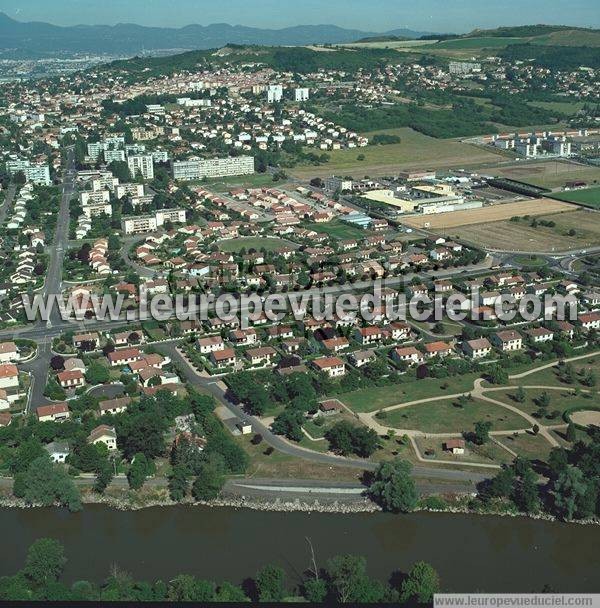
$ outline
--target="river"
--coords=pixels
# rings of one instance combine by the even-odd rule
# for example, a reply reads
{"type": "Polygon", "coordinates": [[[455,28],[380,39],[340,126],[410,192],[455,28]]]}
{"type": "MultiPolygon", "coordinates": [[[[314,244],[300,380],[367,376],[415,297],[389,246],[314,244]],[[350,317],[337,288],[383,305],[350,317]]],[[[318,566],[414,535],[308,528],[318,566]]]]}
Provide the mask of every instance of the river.
{"type": "Polygon", "coordinates": [[[186,507],[152,508],[139,511],[118,511],[99,505],[86,505],[82,512],[74,514],[58,509],[0,509],[0,523],[4,540],[0,560],[0,575],[14,573],[23,563],[27,548],[35,539],[46,536],[57,538],[65,545],[68,560],[64,577],[69,582],[79,579],[104,580],[112,564],[116,564],[137,578],[167,580],[182,572],[218,581],[225,579],[239,583],[270,561],[286,568],[290,585],[299,582],[310,557],[306,537],[311,539],[320,567],[333,554],[352,553],[367,556],[370,574],[386,580],[396,571],[406,571],[416,560],[427,560],[439,571],[444,589],[448,591],[540,591],[546,583],[561,592],[599,592],[598,563],[600,527],[559,524],[519,518],[420,513],[408,515],[372,514],[347,515],[267,512],[228,508],[186,507]]]}

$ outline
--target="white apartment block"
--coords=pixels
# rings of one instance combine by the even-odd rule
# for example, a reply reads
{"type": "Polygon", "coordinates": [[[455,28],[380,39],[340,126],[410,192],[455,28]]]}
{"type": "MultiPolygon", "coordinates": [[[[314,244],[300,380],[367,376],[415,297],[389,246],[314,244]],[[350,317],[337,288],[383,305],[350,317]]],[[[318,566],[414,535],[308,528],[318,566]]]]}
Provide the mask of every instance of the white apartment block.
{"type": "Polygon", "coordinates": [[[49,165],[37,164],[33,164],[28,160],[10,160],[6,162],[6,169],[11,176],[15,175],[16,173],[23,172],[24,175],[27,182],[32,182],[36,184],[49,186],[51,183],[49,165]]]}
{"type": "Polygon", "coordinates": [[[239,156],[237,157],[230,157],[210,159],[195,159],[184,161],[173,161],[172,166],[174,179],[183,181],[198,180],[206,178],[214,178],[241,175],[248,175],[254,173],[254,157],[248,156],[239,156]]]}
{"type": "Polygon", "coordinates": [[[109,164],[112,162],[125,162],[125,154],[124,150],[119,150],[111,149],[104,151],[104,159],[107,164],[109,164]]]}
{"type": "Polygon", "coordinates": [[[297,88],[294,92],[294,97],[296,102],[299,102],[308,101],[310,96],[310,93],[308,88],[297,88]]]}
{"type": "Polygon", "coordinates": [[[106,203],[92,203],[87,205],[82,208],[83,214],[86,218],[91,219],[95,217],[103,215],[112,216],[112,208],[110,204],[106,203]]]}
{"type": "Polygon", "coordinates": [[[273,103],[280,102],[283,98],[283,85],[270,85],[267,90],[267,99],[268,103],[273,103]]]}
{"type": "Polygon", "coordinates": [[[141,175],[144,179],[149,180],[154,178],[153,156],[149,154],[144,154],[142,155],[133,155],[128,157],[127,161],[130,173],[134,179],[137,175],[141,175]]]}
{"type": "Polygon", "coordinates": [[[118,184],[115,189],[115,195],[117,199],[121,199],[125,196],[138,197],[144,196],[144,187],[142,184],[132,183],[118,184]]]}
{"type": "Polygon", "coordinates": [[[182,209],[163,209],[151,215],[130,216],[123,218],[121,224],[123,232],[127,235],[141,233],[154,232],[168,221],[175,223],[186,223],[186,210],[182,209]]]}

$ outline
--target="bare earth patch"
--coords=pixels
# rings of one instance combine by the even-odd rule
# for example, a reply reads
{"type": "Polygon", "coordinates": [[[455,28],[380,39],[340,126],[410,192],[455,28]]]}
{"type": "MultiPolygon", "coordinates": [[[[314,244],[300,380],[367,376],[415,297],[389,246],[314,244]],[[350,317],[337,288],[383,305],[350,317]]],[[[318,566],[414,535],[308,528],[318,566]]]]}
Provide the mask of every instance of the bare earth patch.
{"type": "Polygon", "coordinates": [[[576,424],[583,427],[594,426],[600,426],[600,411],[588,410],[573,412],[570,416],[571,420],[576,424]]]}

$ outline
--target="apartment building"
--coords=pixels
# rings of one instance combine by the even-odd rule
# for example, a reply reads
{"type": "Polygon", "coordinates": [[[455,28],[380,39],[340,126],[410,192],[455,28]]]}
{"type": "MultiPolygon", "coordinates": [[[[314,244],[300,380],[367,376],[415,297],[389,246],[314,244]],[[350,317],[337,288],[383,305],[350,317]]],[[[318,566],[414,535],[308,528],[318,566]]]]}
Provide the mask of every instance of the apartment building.
{"type": "Polygon", "coordinates": [[[134,178],[138,175],[141,175],[144,179],[149,180],[154,179],[154,167],[152,154],[140,154],[138,155],[132,155],[127,158],[127,162],[130,173],[134,178]]]}
{"type": "Polygon", "coordinates": [[[28,160],[10,160],[6,162],[6,169],[11,177],[22,171],[27,182],[32,182],[39,185],[51,185],[50,170],[48,165],[38,164],[33,164],[28,160]]]}
{"type": "Polygon", "coordinates": [[[198,180],[206,178],[212,178],[241,175],[248,175],[254,173],[254,157],[248,156],[240,156],[236,157],[230,157],[210,159],[192,159],[184,161],[173,161],[172,166],[173,176],[175,180],[185,181],[198,180]]]}

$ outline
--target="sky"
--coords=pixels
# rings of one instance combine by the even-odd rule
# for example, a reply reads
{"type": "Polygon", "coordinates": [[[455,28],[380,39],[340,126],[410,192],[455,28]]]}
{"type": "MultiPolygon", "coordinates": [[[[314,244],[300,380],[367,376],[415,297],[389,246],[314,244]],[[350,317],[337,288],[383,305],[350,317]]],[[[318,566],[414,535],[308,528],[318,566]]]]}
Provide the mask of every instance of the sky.
{"type": "Polygon", "coordinates": [[[539,23],[600,27],[600,15],[599,0],[169,0],[0,0],[0,10],[19,21],[43,21],[59,25],[134,23],[151,26],[178,27],[194,23],[205,25],[220,23],[268,28],[279,28],[296,25],[317,24],[334,24],[342,27],[378,32],[404,27],[421,31],[462,33],[477,28],[490,28],[502,25],[517,25],[539,23]]]}

